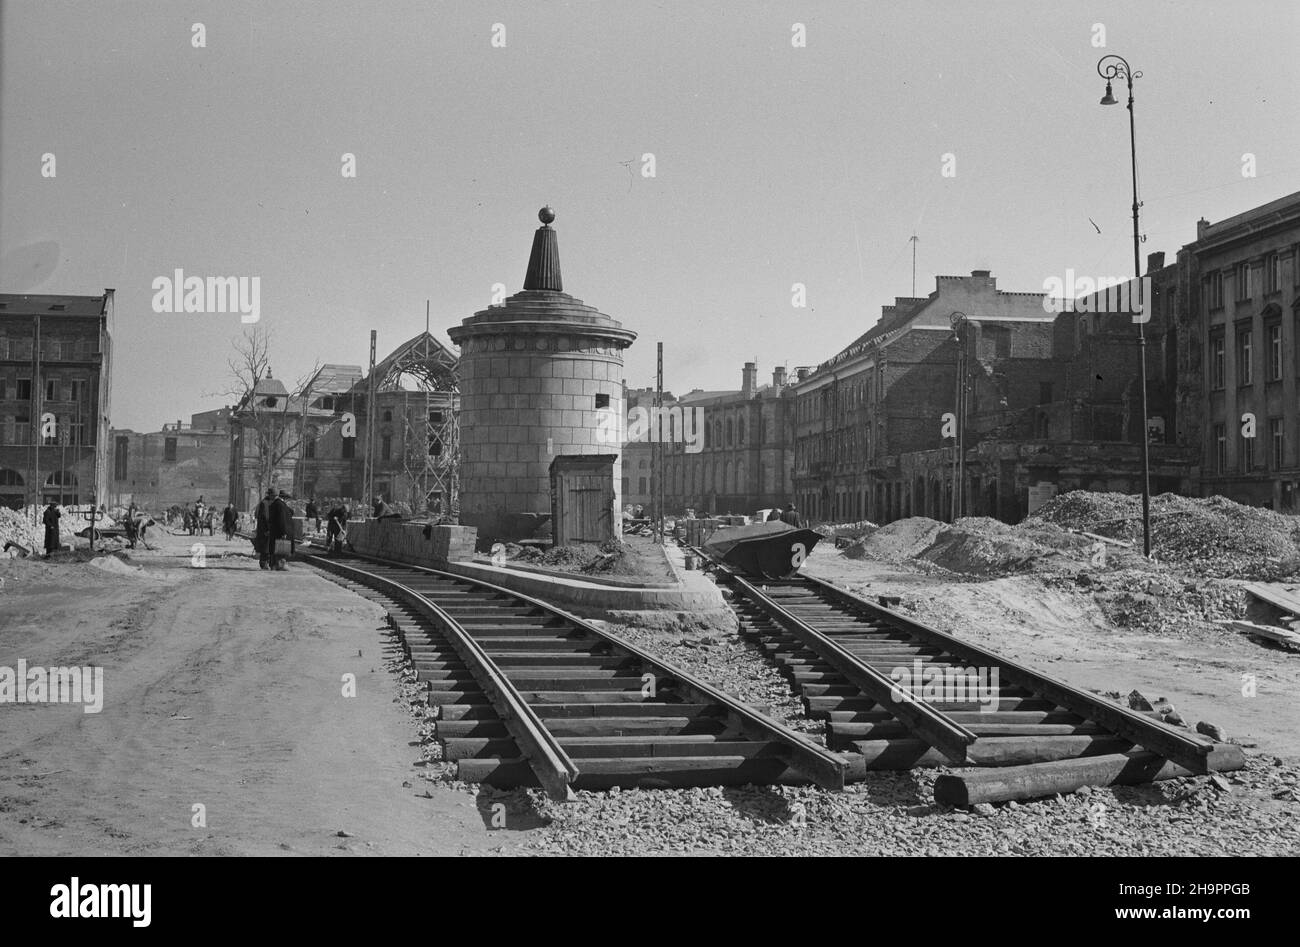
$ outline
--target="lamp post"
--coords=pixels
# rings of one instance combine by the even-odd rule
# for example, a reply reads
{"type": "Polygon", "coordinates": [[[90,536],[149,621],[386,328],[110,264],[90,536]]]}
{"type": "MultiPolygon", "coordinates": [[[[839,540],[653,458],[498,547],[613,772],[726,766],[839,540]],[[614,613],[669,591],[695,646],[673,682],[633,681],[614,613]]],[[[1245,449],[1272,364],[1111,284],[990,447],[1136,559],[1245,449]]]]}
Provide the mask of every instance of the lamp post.
{"type": "Polygon", "coordinates": [[[956,379],[955,418],[958,426],[954,439],[952,519],[954,523],[964,513],[964,486],[966,406],[967,401],[966,342],[965,330],[968,323],[968,317],[964,312],[954,311],[950,316],[956,350],[956,379]]]}
{"type": "MultiPolygon", "coordinates": [[[[1100,101],[1101,106],[1118,104],[1112,92],[1112,81],[1117,78],[1125,79],[1128,89],[1127,107],[1130,118],[1131,163],[1133,197],[1132,207],[1133,225],[1133,244],[1135,283],[1140,293],[1141,280],[1139,214],[1140,205],[1137,192],[1133,81],[1143,75],[1140,71],[1134,72],[1126,60],[1114,53],[1101,58],[1097,65],[1098,74],[1107,81],[1105,94],[1100,101]]],[[[1144,557],[1151,558],[1150,508],[1150,474],[1148,413],[1146,375],[1146,344],[1143,321],[1138,319],[1138,349],[1142,423],[1141,434],[1143,549],[1144,557]]],[[[1150,306],[1154,300],[1143,300],[1144,306],[1150,306]]]]}

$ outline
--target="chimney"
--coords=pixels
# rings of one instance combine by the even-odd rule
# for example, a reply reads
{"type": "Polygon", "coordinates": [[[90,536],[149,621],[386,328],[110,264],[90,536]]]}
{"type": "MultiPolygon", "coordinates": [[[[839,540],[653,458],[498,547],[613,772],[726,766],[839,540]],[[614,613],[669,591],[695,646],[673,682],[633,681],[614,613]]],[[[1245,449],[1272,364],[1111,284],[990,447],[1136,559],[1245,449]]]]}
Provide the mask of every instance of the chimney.
{"type": "Polygon", "coordinates": [[[796,369],[798,381],[803,381],[810,375],[810,368],[805,366],[806,367],[799,367],[796,369]]]}
{"type": "Polygon", "coordinates": [[[1147,266],[1147,272],[1149,273],[1163,268],[1165,264],[1165,253],[1162,251],[1148,253],[1147,266]]]}
{"type": "Polygon", "coordinates": [[[745,362],[742,374],[742,394],[749,396],[755,392],[757,387],[757,370],[755,362],[745,362]]]}
{"type": "Polygon", "coordinates": [[[1205,230],[1210,226],[1210,222],[1203,217],[1197,221],[1197,240],[1201,240],[1203,238],[1205,230]]]}
{"type": "Polygon", "coordinates": [[[779,389],[784,387],[786,383],[786,368],[783,366],[776,366],[773,371],[773,379],[772,383],[774,388],[779,389]]]}
{"type": "Polygon", "coordinates": [[[996,279],[991,276],[991,271],[986,269],[980,269],[971,271],[971,279],[975,284],[988,289],[996,289],[996,279]]]}

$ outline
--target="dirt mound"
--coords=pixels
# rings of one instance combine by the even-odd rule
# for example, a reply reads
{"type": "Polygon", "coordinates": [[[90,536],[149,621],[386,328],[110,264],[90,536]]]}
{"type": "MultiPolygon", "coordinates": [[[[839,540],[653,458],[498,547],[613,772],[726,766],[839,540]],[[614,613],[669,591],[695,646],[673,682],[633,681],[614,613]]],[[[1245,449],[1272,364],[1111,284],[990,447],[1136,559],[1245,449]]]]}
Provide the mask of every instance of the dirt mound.
{"type": "Polygon", "coordinates": [[[951,571],[978,576],[1000,575],[1046,565],[1052,557],[1059,557],[1063,551],[1082,552],[1088,544],[1087,540],[1062,531],[1022,530],[984,516],[959,519],[956,524],[942,528],[936,534],[932,543],[914,557],[929,561],[951,571]]]}
{"type": "Polygon", "coordinates": [[[844,554],[850,558],[868,558],[891,561],[917,557],[934,542],[935,537],[946,526],[938,521],[924,517],[912,517],[893,522],[877,529],[845,548],[844,554]]]}
{"type": "MultiPolygon", "coordinates": [[[[1219,496],[1203,499],[1166,494],[1151,498],[1152,552],[1159,561],[1175,565],[1199,576],[1261,580],[1276,580],[1300,571],[1300,518],[1254,507],[1245,506],[1219,496]]],[[[1073,491],[1052,499],[1020,525],[1049,523],[1140,544],[1142,537],[1140,496],[1073,491]]]]}
{"type": "Polygon", "coordinates": [[[1121,569],[1109,572],[1081,572],[1072,577],[1058,576],[1048,580],[1051,585],[1089,592],[1108,620],[1117,626],[1163,636],[1185,636],[1192,633],[1223,633],[1213,623],[1218,620],[1241,617],[1245,612],[1249,598],[1243,589],[1232,583],[1201,579],[1191,580],[1164,572],[1154,572],[1135,569],[1121,569]]]}

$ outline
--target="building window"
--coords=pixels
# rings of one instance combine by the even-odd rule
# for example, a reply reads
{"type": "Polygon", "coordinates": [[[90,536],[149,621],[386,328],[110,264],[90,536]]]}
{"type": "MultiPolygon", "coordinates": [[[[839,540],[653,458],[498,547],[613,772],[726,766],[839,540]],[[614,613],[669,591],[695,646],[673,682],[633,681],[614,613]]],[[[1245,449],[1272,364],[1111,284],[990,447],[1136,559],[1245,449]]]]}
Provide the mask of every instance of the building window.
{"type": "Polygon", "coordinates": [[[738,420],[737,433],[737,441],[738,445],[743,446],[745,442],[745,423],[743,418],[738,420]]]}
{"type": "Polygon", "coordinates": [[[1039,404],[1048,404],[1052,402],[1053,398],[1053,382],[1040,382],[1039,404]]]}
{"type": "Polygon", "coordinates": [[[638,477],[638,494],[644,494],[648,492],[647,483],[647,477],[638,477]]]}
{"type": "Polygon", "coordinates": [[[15,437],[13,443],[18,444],[26,445],[30,444],[30,415],[19,415],[14,417],[14,427],[15,437]]]}
{"type": "Polygon", "coordinates": [[[1282,258],[1280,253],[1272,253],[1265,260],[1265,293],[1271,293],[1280,291],[1282,287],[1282,258]]]}
{"type": "Polygon", "coordinates": [[[304,457],[307,459],[314,459],[316,456],[316,441],[314,437],[308,436],[304,441],[304,457]]]}
{"type": "MultiPolygon", "coordinates": [[[[342,440],[342,448],[341,457],[344,459],[353,459],[355,456],[355,451],[356,437],[344,437],[342,440]]],[[[352,496],[352,492],[346,492],[345,495],[352,496]]]]}
{"type": "Polygon", "coordinates": [[[1251,298],[1251,289],[1250,285],[1251,267],[1249,263],[1241,263],[1237,265],[1235,273],[1235,300],[1242,301],[1251,298]]]}
{"type": "Polygon", "coordinates": [[[392,439],[391,435],[383,435],[381,438],[381,459],[388,460],[391,456],[391,445],[392,439]]]}
{"type": "Polygon", "coordinates": [[[321,410],[332,410],[334,405],[334,401],[333,397],[323,397],[321,400],[321,410]]]}
{"type": "Polygon", "coordinates": [[[76,379],[69,382],[70,392],[70,400],[75,403],[83,401],[86,389],[84,380],[76,379]]]}
{"type": "Polygon", "coordinates": [[[1237,332],[1237,386],[1248,386],[1253,384],[1252,360],[1252,332],[1248,329],[1237,332]]]}
{"type": "Polygon", "coordinates": [[[384,410],[382,417],[383,422],[392,422],[392,410],[384,410]]]}
{"type": "Polygon", "coordinates": [[[165,438],[164,445],[164,461],[174,462],[177,458],[177,439],[173,437],[165,438]]]}
{"type": "Polygon", "coordinates": [[[18,378],[16,381],[16,390],[15,399],[21,401],[32,401],[32,382],[30,378],[18,378]]]}
{"type": "Polygon", "coordinates": [[[1222,272],[1216,271],[1209,274],[1206,280],[1206,295],[1208,307],[1212,309],[1222,308],[1224,304],[1222,272]]]}
{"type": "Polygon", "coordinates": [[[1254,469],[1254,444],[1255,438],[1251,437],[1239,436],[1239,455],[1241,472],[1248,473],[1254,469]]]}
{"type": "Polygon", "coordinates": [[[1222,390],[1225,386],[1225,336],[1220,332],[1211,337],[1209,342],[1210,350],[1209,362],[1210,376],[1210,385],[1213,390],[1222,390]]]}
{"type": "Polygon", "coordinates": [[[1282,328],[1280,323],[1270,324],[1266,329],[1268,341],[1268,381],[1276,381],[1281,379],[1283,370],[1282,328]]]}
{"type": "Polygon", "coordinates": [[[597,393],[595,396],[595,409],[606,409],[610,407],[610,395],[606,393],[597,393]]]}
{"type": "Polygon", "coordinates": [[[45,401],[56,401],[60,400],[58,396],[58,383],[57,379],[47,379],[45,393],[45,401]]]}
{"type": "Polygon", "coordinates": [[[1215,472],[1219,474],[1226,474],[1227,466],[1226,437],[1226,429],[1224,424],[1215,424],[1213,428],[1215,443],[1215,472]]]}
{"type": "Polygon", "coordinates": [[[1277,471],[1282,470],[1284,457],[1284,437],[1283,418],[1279,417],[1269,418],[1269,427],[1270,447],[1272,470],[1277,471]]]}
{"type": "Polygon", "coordinates": [[[725,442],[726,446],[732,446],[734,442],[734,431],[732,419],[727,419],[725,423],[725,429],[726,433],[725,442]]]}
{"type": "Polygon", "coordinates": [[[119,436],[115,438],[114,459],[114,479],[120,481],[126,480],[128,476],[129,437],[125,436],[119,436]]]}

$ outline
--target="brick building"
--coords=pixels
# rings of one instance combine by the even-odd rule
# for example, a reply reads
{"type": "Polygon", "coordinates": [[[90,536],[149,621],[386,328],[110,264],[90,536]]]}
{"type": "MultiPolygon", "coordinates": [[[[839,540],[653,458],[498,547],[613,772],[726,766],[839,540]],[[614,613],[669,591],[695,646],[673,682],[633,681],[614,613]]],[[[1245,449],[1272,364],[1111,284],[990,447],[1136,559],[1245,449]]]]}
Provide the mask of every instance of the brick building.
{"type": "Polygon", "coordinates": [[[1198,335],[1189,345],[1184,379],[1188,405],[1199,404],[1198,445],[1202,495],[1220,494],[1244,503],[1295,511],[1300,503],[1300,416],[1297,387],[1300,370],[1300,333],[1296,324],[1300,306],[1300,193],[1295,193],[1215,224],[1198,221],[1197,239],[1179,254],[1189,272],[1192,296],[1187,305],[1198,335]],[[1245,437],[1243,415],[1254,415],[1256,437],[1245,437]]]}
{"type": "Polygon", "coordinates": [[[676,400],[682,413],[668,416],[665,458],[665,503],[668,510],[695,509],[699,514],[752,513],[758,509],[783,505],[791,499],[793,399],[784,367],[774,368],[771,384],[758,385],[756,362],[744,363],[741,389],[722,391],[694,390],[676,400]]]}
{"type": "Polygon", "coordinates": [[[108,422],[111,388],[111,336],[115,292],[110,288],[101,296],[0,294],[0,504],[15,507],[52,500],[73,504],[102,503],[108,492],[108,422]]]}
{"type": "Polygon", "coordinates": [[[161,511],[173,505],[190,505],[201,495],[208,505],[221,505],[228,501],[230,448],[229,425],[231,407],[193,414],[189,422],[179,421],[164,424],[159,432],[140,433],[127,429],[112,428],[109,433],[112,448],[108,503],[113,506],[126,506],[133,502],[142,509],[161,511]]]}
{"type": "Polygon", "coordinates": [[[869,520],[884,522],[910,515],[949,516],[953,508],[953,469],[959,377],[967,379],[967,424],[971,416],[1000,416],[1016,405],[1050,401],[1060,368],[1052,363],[1055,315],[1045,310],[1043,293],[1002,292],[988,270],[974,270],[969,277],[939,276],[930,296],[898,298],[893,306],[883,307],[880,321],[847,348],[795,381],[794,488],[796,503],[812,520],[869,520]],[[964,316],[964,330],[957,331],[958,316],[964,316]]]}

